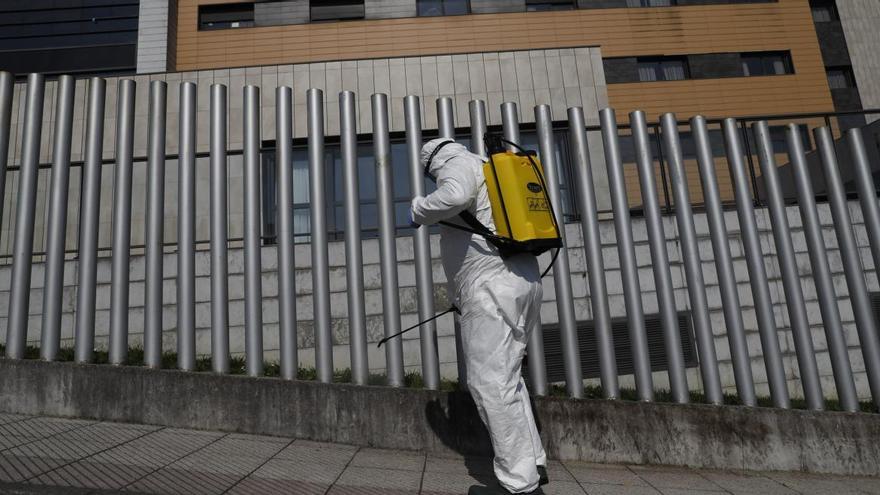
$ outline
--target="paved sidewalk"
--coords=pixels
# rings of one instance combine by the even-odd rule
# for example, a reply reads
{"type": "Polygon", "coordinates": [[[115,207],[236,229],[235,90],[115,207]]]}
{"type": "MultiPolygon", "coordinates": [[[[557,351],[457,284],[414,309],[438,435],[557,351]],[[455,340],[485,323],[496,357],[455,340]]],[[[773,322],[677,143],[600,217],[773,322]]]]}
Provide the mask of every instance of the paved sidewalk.
{"type": "MultiPolygon", "coordinates": [[[[153,426],[0,414],[0,493],[84,493],[253,494],[321,494],[344,495],[465,494],[471,484],[492,482],[491,461],[485,458],[444,458],[409,452],[381,450],[274,437],[175,429],[153,426]]],[[[781,473],[732,472],[673,468],[591,464],[578,462],[550,462],[549,471],[552,483],[544,488],[547,495],[586,495],[647,494],[686,495],[727,493],[742,494],[880,494],[880,479],[781,473]]]]}

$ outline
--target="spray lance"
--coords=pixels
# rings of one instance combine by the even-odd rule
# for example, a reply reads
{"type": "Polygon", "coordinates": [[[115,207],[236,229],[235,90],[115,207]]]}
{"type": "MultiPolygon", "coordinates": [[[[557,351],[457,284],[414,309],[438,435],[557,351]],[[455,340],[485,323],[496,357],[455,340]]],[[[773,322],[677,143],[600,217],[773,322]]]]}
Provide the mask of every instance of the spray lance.
{"type": "MultiPolygon", "coordinates": [[[[555,263],[562,247],[562,240],[554,209],[547,192],[547,187],[542,168],[535,158],[534,153],[526,150],[517,144],[492,133],[484,135],[489,158],[483,167],[496,232],[492,231],[467,210],[460,213],[459,217],[467,226],[441,220],[441,225],[479,235],[496,247],[503,259],[523,252],[537,256],[550,249],[555,249],[551,262],[541,276],[545,277],[555,263]],[[505,150],[502,144],[509,144],[520,152],[514,153],[505,150]]],[[[451,312],[461,313],[454,304],[450,309],[379,341],[378,346],[392,339],[451,312]]],[[[425,167],[425,175],[436,184],[436,179],[430,172],[430,165],[441,149],[455,141],[448,140],[439,144],[428,158],[425,167]]]]}

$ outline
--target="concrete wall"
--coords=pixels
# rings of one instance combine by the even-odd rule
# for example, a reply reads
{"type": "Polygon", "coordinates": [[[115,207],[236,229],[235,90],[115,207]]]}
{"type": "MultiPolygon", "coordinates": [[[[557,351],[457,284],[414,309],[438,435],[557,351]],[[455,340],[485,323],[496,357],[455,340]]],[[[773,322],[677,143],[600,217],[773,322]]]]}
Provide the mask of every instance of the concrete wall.
{"type": "MultiPolygon", "coordinates": [[[[197,133],[197,152],[209,152],[209,99],[211,83],[228,85],[228,113],[229,150],[242,149],[243,86],[258,85],[262,88],[262,139],[275,140],[275,87],[284,86],[294,87],[294,134],[298,139],[306,136],[306,89],[312,87],[324,90],[326,135],[339,135],[338,92],[348,89],[357,93],[358,133],[372,132],[370,94],[383,92],[389,95],[391,131],[404,131],[403,97],[411,94],[423,97],[422,124],[425,130],[437,129],[435,98],[445,95],[455,101],[455,126],[462,129],[470,126],[468,102],[477,98],[487,102],[489,125],[500,125],[500,104],[504,101],[518,102],[521,122],[534,123],[533,107],[538,104],[550,104],[556,120],[565,120],[568,106],[584,106],[587,124],[598,124],[598,110],[609,105],[599,48],[586,48],[480,53],[464,55],[382,59],[215,70],[135,76],[136,94],[134,157],[146,156],[149,88],[150,81],[160,80],[168,82],[166,152],[174,155],[178,150],[179,105],[178,86],[183,81],[198,82],[197,133]]],[[[7,180],[0,234],[0,256],[11,253],[18,174],[12,170],[7,180]]],[[[197,240],[209,240],[208,189],[208,159],[199,159],[197,166],[197,240]]],[[[242,171],[240,162],[230,158],[230,237],[242,236],[242,171]]],[[[143,245],[145,166],[136,160],[133,189],[132,245],[143,245]]],[[[165,242],[176,241],[177,169],[175,161],[169,161],[166,169],[165,242]]],[[[72,160],[83,160],[85,111],[89,80],[78,80],[76,90],[72,160]]],[[[21,131],[24,120],[25,84],[15,84],[9,164],[18,165],[21,154],[21,131]]],[[[99,246],[110,247],[113,166],[105,164],[102,182],[99,246]]],[[[103,157],[109,161],[115,157],[116,98],[118,78],[108,78],[103,157]]],[[[49,82],[46,89],[41,163],[50,164],[56,82],[49,82]]],[[[37,201],[35,250],[43,251],[49,169],[40,172],[37,201]]],[[[76,249],[80,168],[72,168],[67,249],[76,249]]],[[[597,167],[595,179],[599,193],[600,208],[609,205],[604,167],[597,167]]],[[[599,150],[600,137],[590,135],[594,150],[599,150]]],[[[593,153],[593,162],[602,163],[602,153],[593,153]]]]}
{"type": "Polygon", "coordinates": [[[141,0],[139,10],[137,52],[137,73],[141,74],[158,73],[173,70],[174,64],[169,55],[176,51],[175,43],[170,43],[176,30],[176,2],[172,0],[141,0]]]}
{"type": "MultiPolygon", "coordinates": [[[[758,210],[757,217],[773,301],[790,394],[802,397],[797,364],[767,210],[758,210]]],[[[800,218],[796,207],[789,207],[788,211],[824,393],[829,397],[836,396],[823,328],[800,218]]],[[[695,215],[713,329],[724,391],[736,392],[719,291],[705,214],[695,215]]],[[[747,270],[735,212],[727,211],[726,219],[758,394],[769,395],[747,270]]],[[[823,204],[819,208],[857,387],[862,399],[870,395],[829,208],[823,204]]],[[[330,243],[334,363],[337,368],[348,368],[349,359],[346,291],[343,243],[330,243]]],[[[296,246],[298,338],[301,366],[314,364],[309,244],[296,246]]],[[[377,239],[363,242],[368,340],[375,343],[383,333],[380,271],[377,239]]],[[[276,360],[278,347],[276,252],[274,247],[263,248],[263,304],[265,357],[276,360]]],[[[591,310],[580,226],[569,223],[567,229],[576,319],[591,320],[591,310]]],[[[241,355],[244,349],[243,255],[239,249],[229,253],[231,352],[241,355]]],[[[418,323],[411,237],[400,237],[397,243],[400,301],[403,327],[418,323]]],[[[601,221],[601,237],[612,317],[626,317],[613,225],[612,221],[601,221]]],[[[197,281],[196,325],[198,353],[210,353],[209,253],[199,252],[196,259],[197,281]]],[[[641,218],[632,221],[645,313],[658,312],[645,225],[641,218]]],[[[134,346],[142,342],[144,274],[143,257],[135,257],[131,264],[130,340],[134,346]]],[[[176,307],[175,300],[176,258],[167,253],[164,266],[164,348],[175,350],[176,307]]],[[[689,304],[674,217],[665,218],[677,309],[687,311],[689,304]]],[[[97,346],[106,348],[109,322],[110,258],[103,258],[98,265],[97,346]]],[[[450,378],[456,377],[455,353],[451,317],[443,317],[438,323],[441,374],[450,378]]],[[[70,260],[65,270],[63,345],[72,345],[73,320],[76,295],[76,265],[70,260]]],[[[42,299],[43,265],[34,266],[28,342],[38,344],[42,299]]],[[[860,209],[856,202],[850,204],[869,287],[873,291],[880,290],[870,255],[860,209]]],[[[436,308],[446,307],[445,277],[438,259],[439,237],[431,236],[436,308]]],[[[416,332],[404,336],[404,363],[408,370],[420,370],[420,351],[416,332]]],[[[543,323],[550,324],[557,322],[553,276],[544,279],[543,323]]],[[[6,327],[11,267],[0,266],[0,330],[6,327]]],[[[384,372],[385,354],[374,346],[369,346],[369,367],[376,372],[384,372]]],[[[694,391],[702,388],[697,368],[687,370],[689,383],[694,391]]],[[[665,371],[654,374],[656,388],[669,388],[665,371]]],[[[621,379],[622,386],[634,386],[631,375],[621,379]]],[[[549,262],[544,255],[542,266],[549,262]]]]}
{"type": "MultiPolygon", "coordinates": [[[[837,5],[859,91],[864,108],[880,108],[880,57],[880,31],[876,30],[880,22],[880,3],[874,0],[838,0],[837,5]]],[[[876,120],[879,116],[873,116],[870,120],[876,120]]]]}
{"type": "MultiPolygon", "coordinates": [[[[491,455],[491,444],[468,394],[294,381],[153,370],[137,367],[117,367],[0,359],[0,412],[37,414],[300,438],[382,448],[414,450],[436,454],[491,455]]],[[[633,464],[662,464],[733,470],[784,470],[871,476],[880,475],[880,415],[697,405],[678,405],[619,401],[537,398],[533,409],[550,459],[633,464]]],[[[631,493],[624,486],[619,493],[631,493]]]]}

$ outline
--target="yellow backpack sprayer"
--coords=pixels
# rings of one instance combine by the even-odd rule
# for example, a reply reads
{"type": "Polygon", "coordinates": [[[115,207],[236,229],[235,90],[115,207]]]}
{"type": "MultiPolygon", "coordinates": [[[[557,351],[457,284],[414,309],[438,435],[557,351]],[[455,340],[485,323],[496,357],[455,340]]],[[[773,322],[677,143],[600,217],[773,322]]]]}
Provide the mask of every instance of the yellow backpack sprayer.
{"type": "MultiPolygon", "coordinates": [[[[440,221],[441,225],[473,233],[481,236],[498,249],[500,255],[504,258],[523,253],[528,253],[537,256],[551,249],[556,249],[550,264],[540,277],[544,278],[552,267],[563,245],[553,206],[548,194],[542,166],[533,152],[526,151],[517,144],[493,134],[486,134],[485,139],[486,147],[489,152],[489,160],[482,165],[495,228],[495,233],[466,210],[458,215],[467,227],[452,222],[440,221]],[[517,153],[505,150],[504,142],[518,149],[517,153]]],[[[391,339],[451,312],[461,313],[454,305],[450,309],[404,330],[379,341],[378,346],[391,339]]],[[[443,142],[436,147],[425,164],[425,175],[431,179],[436,180],[430,173],[430,165],[441,149],[455,141],[449,140],[443,142]]]]}

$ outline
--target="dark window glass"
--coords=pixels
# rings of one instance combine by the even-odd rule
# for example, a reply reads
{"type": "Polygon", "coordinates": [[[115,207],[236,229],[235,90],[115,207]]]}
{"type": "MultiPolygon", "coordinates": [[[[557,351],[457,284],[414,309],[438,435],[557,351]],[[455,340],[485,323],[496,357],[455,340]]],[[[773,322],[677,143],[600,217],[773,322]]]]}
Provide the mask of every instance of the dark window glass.
{"type": "Polygon", "coordinates": [[[689,72],[686,58],[681,57],[652,57],[648,58],[637,58],[639,81],[645,82],[652,81],[671,81],[689,79],[689,72]]]}
{"type": "Polygon", "coordinates": [[[759,76],[794,74],[793,66],[789,52],[756,52],[754,53],[745,53],[741,55],[743,76],[759,76]]]}
{"type": "Polygon", "coordinates": [[[853,88],[856,86],[855,79],[852,69],[849,67],[832,67],[827,69],[828,80],[830,89],[842,89],[853,88]]]}
{"type": "Polygon", "coordinates": [[[209,30],[251,27],[254,25],[254,5],[251,1],[247,3],[217,4],[199,6],[199,30],[209,30]]]}
{"type": "Polygon", "coordinates": [[[123,73],[135,69],[139,5],[138,0],[78,0],[74,1],[22,0],[5,0],[0,3],[0,67],[11,72],[21,74],[36,72],[47,74],[68,73],[123,73]]]}
{"type": "Polygon", "coordinates": [[[417,7],[419,16],[435,16],[468,14],[470,11],[469,0],[418,0],[417,7]]]}
{"type": "Polygon", "coordinates": [[[839,15],[834,0],[810,0],[811,11],[814,22],[817,23],[830,22],[839,20],[839,15]]]}
{"type": "Polygon", "coordinates": [[[310,2],[310,13],[311,21],[333,21],[357,19],[363,19],[365,15],[364,0],[323,0],[310,2]]]}
{"type": "MultiPolygon", "coordinates": [[[[345,227],[345,208],[344,179],[340,147],[338,143],[326,143],[325,151],[327,227],[331,240],[343,240],[345,227]]],[[[357,156],[361,225],[363,238],[378,236],[378,214],[376,173],[372,142],[364,140],[358,143],[357,156]]],[[[293,170],[294,222],[294,233],[297,242],[309,242],[311,204],[309,198],[309,183],[307,150],[305,145],[297,145],[294,149],[292,166],[293,170]]],[[[391,143],[393,194],[395,220],[398,230],[409,228],[409,208],[411,201],[410,174],[405,139],[393,139],[391,143]]],[[[276,197],[277,175],[276,151],[273,144],[262,151],[262,233],[265,243],[276,243],[277,201],[276,197]]],[[[557,162],[559,166],[560,187],[563,200],[562,210],[567,219],[573,219],[576,212],[573,195],[568,185],[572,183],[570,161],[568,153],[567,131],[555,131],[557,162]]],[[[522,147],[531,150],[538,150],[537,139],[534,131],[526,131],[521,134],[522,147]]],[[[242,162],[240,154],[230,154],[230,169],[241,168],[242,162]]],[[[456,136],[456,141],[469,148],[471,143],[469,135],[456,136]]],[[[435,187],[432,181],[425,179],[426,194],[432,192],[435,187]]]]}
{"type": "Polygon", "coordinates": [[[575,4],[574,0],[526,0],[526,11],[544,11],[567,10],[571,10],[575,8],[575,4]]]}

